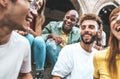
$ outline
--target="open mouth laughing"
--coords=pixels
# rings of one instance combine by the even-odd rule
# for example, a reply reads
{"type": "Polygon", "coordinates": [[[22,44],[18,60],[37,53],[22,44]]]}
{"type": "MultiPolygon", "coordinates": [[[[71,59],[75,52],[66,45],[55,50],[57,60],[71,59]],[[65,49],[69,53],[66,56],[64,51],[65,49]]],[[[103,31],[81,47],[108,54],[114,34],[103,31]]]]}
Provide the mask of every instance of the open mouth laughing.
{"type": "Polygon", "coordinates": [[[119,25],[116,29],[117,32],[120,32],[120,27],[119,25]]]}

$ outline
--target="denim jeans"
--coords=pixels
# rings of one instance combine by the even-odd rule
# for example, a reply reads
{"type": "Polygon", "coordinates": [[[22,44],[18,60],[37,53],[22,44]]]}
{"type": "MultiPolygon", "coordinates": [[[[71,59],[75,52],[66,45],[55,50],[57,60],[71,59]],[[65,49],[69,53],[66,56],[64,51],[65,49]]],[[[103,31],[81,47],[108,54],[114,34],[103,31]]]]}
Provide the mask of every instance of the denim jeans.
{"type": "Polygon", "coordinates": [[[45,42],[44,39],[41,36],[35,37],[36,38],[32,37],[32,35],[31,34],[27,34],[25,37],[29,40],[31,47],[33,56],[32,57],[33,58],[36,65],[36,70],[44,70],[45,60],[46,59],[46,45],[45,45],[45,42]],[[33,57],[34,56],[34,57],[33,57]]]}
{"type": "Polygon", "coordinates": [[[33,40],[34,40],[34,36],[32,34],[28,34],[24,36],[28,39],[28,40],[31,46],[32,46],[33,40]]]}
{"type": "Polygon", "coordinates": [[[54,40],[48,39],[46,42],[46,50],[48,59],[52,66],[54,66],[57,60],[59,53],[61,49],[62,48],[58,45],[56,43],[54,40]]]}

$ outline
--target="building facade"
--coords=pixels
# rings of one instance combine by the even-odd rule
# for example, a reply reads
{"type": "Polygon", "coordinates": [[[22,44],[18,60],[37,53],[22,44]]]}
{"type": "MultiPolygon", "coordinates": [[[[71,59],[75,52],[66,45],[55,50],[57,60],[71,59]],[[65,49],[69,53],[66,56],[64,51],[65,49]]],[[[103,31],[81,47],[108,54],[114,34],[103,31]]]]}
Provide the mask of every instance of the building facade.
{"type": "Polygon", "coordinates": [[[45,11],[46,20],[45,25],[50,21],[53,20],[62,20],[67,10],[74,9],[75,9],[79,12],[79,16],[80,15],[87,13],[94,13],[100,16],[103,21],[103,30],[106,32],[107,38],[106,37],[108,43],[110,29],[109,22],[109,18],[108,20],[109,15],[114,8],[119,6],[120,4],[120,0],[47,0],[47,5],[45,11]]]}

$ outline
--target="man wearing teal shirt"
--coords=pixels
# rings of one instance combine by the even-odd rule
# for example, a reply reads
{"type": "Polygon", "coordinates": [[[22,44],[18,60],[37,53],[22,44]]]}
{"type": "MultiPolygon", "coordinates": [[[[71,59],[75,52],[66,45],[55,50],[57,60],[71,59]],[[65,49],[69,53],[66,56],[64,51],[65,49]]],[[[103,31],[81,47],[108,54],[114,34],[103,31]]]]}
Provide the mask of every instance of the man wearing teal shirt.
{"type": "Polygon", "coordinates": [[[63,19],[63,21],[57,21],[59,22],[53,21],[49,23],[49,24],[45,26],[42,32],[42,36],[46,42],[46,48],[47,56],[49,60],[52,65],[53,67],[56,62],[58,57],[58,55],[62,47],[69,44],[80,42],[81,38],[80,37],[80,29],[78,27],[74,27],[77,25],[79,16],[76,10],[69,10],[65,15],[63,19]]]}

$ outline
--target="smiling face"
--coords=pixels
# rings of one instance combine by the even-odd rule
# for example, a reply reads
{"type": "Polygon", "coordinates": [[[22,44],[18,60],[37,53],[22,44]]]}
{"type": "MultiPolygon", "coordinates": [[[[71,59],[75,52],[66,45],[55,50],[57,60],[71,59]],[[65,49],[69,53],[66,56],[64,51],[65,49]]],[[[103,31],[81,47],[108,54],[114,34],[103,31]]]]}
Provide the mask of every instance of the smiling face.
{"type": "Polygon", "coordinates": [[[31,7],[30,12],[28,15],[28,21],[32,22],[33,19],[39,15],[38,12],[39,8],[40,10],[43,5],[43,1],[45,0],[34,0],[31,2],[30,9],[31,7]]]}
{"type": "Polygon", "coordinates": [[[80,17],[80,25],[81,31],[80,31],[82,42],[85,44],[91,44],[96,40],[97,34],[102,26],[102,21],[99,16],[96,15],[92,13],[87,13],[89,14],[85,14],[80,17]]]}
{"type": "Polygon", "coordinates": [[[116,38],[120,41],[120,11],[117,13],[113,14],[111,18],[110,17],[110,21],[111,31],[116,38]]]}
{"type": "Polygon", "coordinates": [[[96,35],[98,30],[98,25],[96,21],[92,20],[84,20],[81,25],[80,27],[81,29],[81,34],[80,32],[83,43],[88,44],[90,44],[94,42],[95,40],[96,35]]]}
{"type": "Polygon", "coordinates": [[[16,29],[22,29],[26,28],[29,24],[30,22],[26,19],[28,19],[28,15],[30,12],[30,4],[31,0],[18,0],[15,2],[11,2],[11,0],[6,0],[6,2],[5,3],[3,2],[0,3],[3,5],[3,7],[5,7],[3,14],[4,14],[4,18],[3,16],[0,21],[2,22],[2,26],[7,26],[13,30],[16,29]],[[3,4],[5,4],[6,3],[8,5],[4,6],[3,4]]]}
{"type": "Polygon", "coordinates": [[[77,11],[73,10],[71,10],[67,12],[63,19],[64,22],[63,27],[64,30],[70,32],[73,26],[75,26],[77,24],[79,15],[78,15],[77,11]]]}

